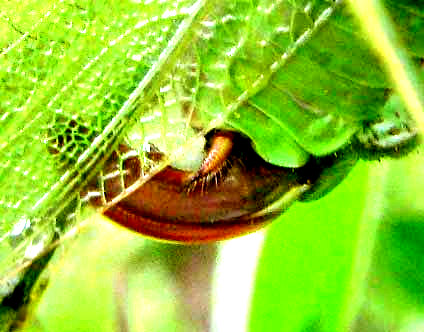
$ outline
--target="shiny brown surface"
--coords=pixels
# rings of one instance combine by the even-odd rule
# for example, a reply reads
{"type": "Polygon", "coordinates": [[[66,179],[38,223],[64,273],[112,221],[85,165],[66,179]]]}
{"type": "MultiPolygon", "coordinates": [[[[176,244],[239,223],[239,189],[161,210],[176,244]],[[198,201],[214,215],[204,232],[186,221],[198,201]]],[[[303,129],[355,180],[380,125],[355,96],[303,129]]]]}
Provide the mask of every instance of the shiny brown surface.
{"type": "Polygon", "coordinates": [[[282,183],[282,174],[270,174],[269,170],[257,168],[257,173],[243,172],[237,167],[233,167],[223,182],[217,186],[211,186],[203,192],[199,190],[188,193],[183,181],[179,184],[175,183],[176,173],[185,173],[169,168],[165,170],[139,188],[133,193],[108,210],[104,214],[120,224],[138,232],[152,237],[175,241],[190,242],[200,242],[218,240],[233,237],[257,230],[270,218],[275,217],[275,213],[255,218],[249,217],[255,212],[262,210],[275,198],[289,188],[289,183],[282,183]]]}
{"type": "MultiPolygon", "coordinates": [[[[265,162],[256,155],[248,142],[236,138],[231,156],[227,156],[231,165],[217,184],[213,181],[200,186],[190,187],[191,174],[168,167],[141,186],[131,194],[103,213],[119,224],[145,235],[166,240],[194,243],[219,240],[233,237],[257,230],[268,221],[282,212],[277,209],[260,215],[255,214],[264,209],[293,188],[300,185],[297,180],[295,173],[290,169],[276,167],[265,162]]],[[[127,160],[125,167],[129,171],[126,180],[126,187],[134,182],[139,175],[138,159],[127,160]]],[[[105,184],[106,195],[109,199],[114,197],[119,190],[120,184],[112,180],[105,184]]]]}

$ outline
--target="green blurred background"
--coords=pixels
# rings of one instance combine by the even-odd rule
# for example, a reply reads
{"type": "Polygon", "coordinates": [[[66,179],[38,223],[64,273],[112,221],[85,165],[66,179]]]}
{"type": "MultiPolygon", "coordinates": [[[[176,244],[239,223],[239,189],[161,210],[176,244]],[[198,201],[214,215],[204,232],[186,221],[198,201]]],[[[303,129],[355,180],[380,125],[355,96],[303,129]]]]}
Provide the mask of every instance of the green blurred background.
{"type": "Polygon", "coordinates": [[[256,259],[255,253],[259,236],[238,240],[231,240],[215,246],[180,246],[144,239],[97,216],[88,226],[81,229],[76,239],[68,242],[58,251],[50,268],[51,275],[47,290],[26,331],[208,331],[211,324],[219,331],[242,331],[246,326],[252,331],[423,331],[423,314],[424,270],[423,255],[424,249],[421,196],[424,179],[422,172],[423,153],[419,149],[403,159],[359,163],[344,182],[326,197],[312,203],[297,203],[268,228],[256,269],[252,264],[256,259]],[[224,316],[217,304],[232,304],[224,316]],[[240,285],[247,281],[251,288],[240,294],[240,285]],[[238,317],[243,308],[250,308],[248,317],[238,317]],[[250,305],[246,300],[251,291],[253,295],[250,305]],[[218,285],[214,280],[227,286],[218,285]]]}

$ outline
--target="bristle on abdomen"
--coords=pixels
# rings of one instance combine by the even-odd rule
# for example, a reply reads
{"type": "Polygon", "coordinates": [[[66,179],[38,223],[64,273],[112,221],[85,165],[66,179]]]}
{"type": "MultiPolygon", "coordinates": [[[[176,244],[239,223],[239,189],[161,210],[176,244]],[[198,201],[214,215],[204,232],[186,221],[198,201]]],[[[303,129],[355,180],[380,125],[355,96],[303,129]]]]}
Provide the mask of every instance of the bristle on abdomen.
{"type": "Polygon", "coordinates": [[[216,181],[217,174],[220,174],[227,162],[227,160],[231,153],[233,147],[234,133],[229,131],[216,131],[211,138],[210,147],[207,154],[199,170],[190,176],[190,182],[195,188],[199,182],[204,186],[204,182],[208,182],[213,179],[216,181]]]}
{"type": "Polygon", "coordinates": [[[196,172],[198,176],[203,176],[208,174],[215,173],[220,169],[226,161],[230,154],[233,147],[233,142],[234,134],[231,132],[216,132],[212,138],[210,148],[207,155],[202,164],[200,169],[196,172]]]}

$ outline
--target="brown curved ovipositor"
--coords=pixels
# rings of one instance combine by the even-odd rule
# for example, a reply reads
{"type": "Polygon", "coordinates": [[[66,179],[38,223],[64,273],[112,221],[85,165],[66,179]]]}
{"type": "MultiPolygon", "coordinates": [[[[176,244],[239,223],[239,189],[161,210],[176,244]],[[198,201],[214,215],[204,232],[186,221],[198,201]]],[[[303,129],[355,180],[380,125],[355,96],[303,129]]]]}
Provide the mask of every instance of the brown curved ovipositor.
{"type": "MultiPolygon", "coordinates": [[[[223,151],[215,151],[217,159],[211,158],[204,163],[216,165],[202,174],[216,170],[217,163],[222,163],[224,159],[234,159],[218,186],[209,186],[204,190],[196,187],[187,193],[187,181],[193,178],[193,174],[167,167],[133,192],[105,211],[104,214],[121,225],[145,235],[160,239],[189,243],[200,243],[231,238],[255,231],[277,216],[305,191],[310,187],[306,183],[299,183],[297,175],[290,169],[277,167],[267,163],[258,157],[247,140],[234,133],[225,137],[231,136],[231,149],[226,144],[223,151]]],[[[129,158],[124,166],[126,171],[125,186],[127,187],[136,181],[140,174],[140,166],[137,158],[129,158]]],[[[107,199],[112,199],[122,191],[122,185],[117,178],[105,182],[105,194],[107,199]]],[[[211,149],[218,148],[212,137],[211,149]]],[[[95,205],[101,205],[98,199],[95,205]]]]}

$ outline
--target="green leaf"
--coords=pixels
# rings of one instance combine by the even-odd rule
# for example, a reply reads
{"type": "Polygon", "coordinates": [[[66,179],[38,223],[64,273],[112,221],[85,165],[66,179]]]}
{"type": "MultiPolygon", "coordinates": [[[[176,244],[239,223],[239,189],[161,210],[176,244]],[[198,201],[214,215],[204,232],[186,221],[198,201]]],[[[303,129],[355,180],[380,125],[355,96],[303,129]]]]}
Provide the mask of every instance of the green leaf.
{"type": "Polygon", "coordinates": [[[422,255],[424,250],[423,237],[423,208],[421,191],[423,184],[422,170],[423,158],[421,149],[416,153],[412,153],[405,158],[391,161],[388,168],[387,183],[384,192],[386,202],[376,241],[375,249],[372,256],[372,263],[366,285],[363,307],[359,315],[358,321],[374,327],[403,331],[418,331],[422,329],[422,313],[424,309],[423,296],[424,288],[422,255]]]}
{"type": "MultiPolygon", "coordinates": [[[[424,101],[422,95],[422,90],[423,84],[419,77],[418,71],[411,60],[408,48],[403,48],[401,36],[406,39],[413,35],[412,31],[401,34],[396,32],[397,28],[393,23],[388,14],[385,7],[378,1],[365,2],[361,1],[350,1],[350,5],[357,16],[364,32],[369,36],[370,42],[376,54],[380,59],[385,70],[391,79],[393,84],[409,111],[416,121],[416,125],[422,133],[424,126],[424,116],[422,111],[424,107],[424,101]],[[368,11],[363,13],[364,8],[368,11]]],[[[398,10],[405,10],[405,14],[412,11],[410,20],[419,26],[422,25],[422,13],[407,1],[398,10]]],[[[400,18],[396,14],[394,18],[400,18]]],[[[418,43],[411,43],[415,45],[418,43]]]]}
{"type": "MultiPolygon", "coordinates": [[[[273,225],[270,229],[258,270],[250,322],[252,331],[274,330],[281,331],[329,331],[420,330],[422,310],[418,294],[422,293],[420,275],[421,244],[416,235],[423,231],[417,222],[420,214],[411,222],[409,213],[421,205],[417,188],[419,173],[406,171],[411,177],[405,176],[405,170],[391,169],[384,163],[372,165],[367,189],[358,185],[366,182],[357,167],[338,188],[321,200],[302,207],[297,205],[280,218],[280,224],[273,225]],[[371,266],[372,249],[377,236],[378,240],[376,255],[371,266]],[[386,193],[385,177],[396,184],[386,193]],[[372,273],[367,277],[370,267],[372,273]],[[389,211],[397,211],[394,215],[389,211]]],[[[405,103],[409,108],[422,113],[422,108],[412,97],[419,89],[417,75],[403,51],[402,45],[395,44],[393,27],[389,25],[389,29],[382,31],[392,38],[386,48],[381,48],[381,44],[377,44],[387,66],[393,66],[392,59],[386,59],[397,53],[401,54],[403,63],[397,68],[388,68],[399,75],[393,79],[405,89],[412,100],[405,103]]],[[[414,8],[413,2],[394,5],[398,9],[395,18],[406,12],[413,14],[402,18],[420,23],[421,18],[411,17],[419,14],[420,8],[414,8]]],[[[390,116],[403,107],[399,104],[400,97],[393,94],[381,113],[390,116]]],[[[369,17],[368,2],[363,2],[358,8],[358,16],[369,17]]],[[[422,169],[419,158],[414,161],[410,160],[410,168],[422,169]]],[[[416,38],[406,32],[401,30],[402,37],[416,38]]],[[[385,23],[388,18],[379,12],[382,17],[376,17],[385,23]]],[[[371,34],[370,41],[384,37],[371,34]]],[[[417,123],[421,126],[420,114],[416,114],[417,123]]],[[[413,45],[418,45],[423,40],[419,39],[413,45]]],[[[369,1],[371,7],[377,2],[369,1]]]]}
{"type": "Polygon", "coordinates": [[[345,331],[355,314],[359,304],[365,276],[369,265],[369,254],[374,245],[375,234],[382,206],[379,199],[385,176],[381,169],[377,171],[370,171],[366,164],[360,163],[342,184],[324,198],[312,203],[297,204],[271,226],[267,234],[257,270],[250,321],[250,331],[345,331]]]}

